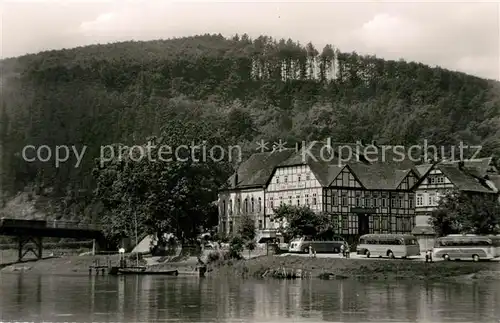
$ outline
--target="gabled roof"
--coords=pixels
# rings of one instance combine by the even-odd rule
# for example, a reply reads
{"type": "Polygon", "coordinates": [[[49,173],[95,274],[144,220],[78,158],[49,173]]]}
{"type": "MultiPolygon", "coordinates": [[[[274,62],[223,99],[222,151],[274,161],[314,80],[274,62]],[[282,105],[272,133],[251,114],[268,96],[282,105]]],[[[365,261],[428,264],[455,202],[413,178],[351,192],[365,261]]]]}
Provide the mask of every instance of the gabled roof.
{"type": "Polygon", "coordinates": [[[237,172],[238,182],[235,186],[234,180],[235,180],[236,173],[231,176],[227,181],[227,185],[229,189],[258,187],[266,185],[267,182],[271,174],[277,165],[289,158],[295,151],[295,149],[284,149],[286,150],[258,153],[254,154],[239,166],[237,172]]]}
{"type": "MultiPolygon", "coordinates": [[[[371,162],[366,161],[363,157],[364,146],[359,143],[354,144],[325,142],[319,141],[312,144],[308,144],[298,150],[292,149],[254,154],[238,167],[238,182],[235,186],[235,173],[230,177],[227,183],[228,189],[263,187],[269,183],[277,168],[291,166],[308,165],[316,178],[323,187],[328,187],[346,166],[347,166],[364,188],[375,190],[396,190],[406,176],[412,173],[419,179],[419,183],[425,178],[434,167],[438,167],[449,180],[460,190],[490,193],[494,192],[486,183],[484,177],[491,166],[491,158],[464,161],[464,167],[460,168],[457,162],[442,162],[435,165],[430,164],[414,165],[409,156],[404,157],[400,154],[395,154],[393,149],[387,149],[383,151],[382,146],[378,146],[378,154],[370,153],[366,156],[371,162]],[[328,145],[333,149],[327,150],[328,145]]],[[[499,180],[495,178],[491,181],[496,182],[500,188],[499,180]]],[[[369,152],[375,151],[372,148],[369,152]]]]}
{"type": "Polygon", "coordinates": [[[421,177],[427,174],[431,169],[433,165],[431,164],[420,164],[422,165],[418,165],[415,167],[418,172],[420,176],[421,177]]]}
{"type": "MultiPolygon", "coordinates": [[[[344,166],[335,154],[335,149],[328,151],[324,142],[318,142],[314,145],[308,145],[307,147],[303,147],[291,155],[289,158],[278,164],[276,168],[280,167],[304,165],[308,165],[315,177],[322,186],[327,187],[337,176],[342,170],[344,166]]],[[[274,174],[274,170],[270,175],[268,180],[270,180],[274,174]]]]}
{"type": "MultiPolygon", "coordinates": [[[[390,164],[375,163],[370,165],[354,164],[349,165],[355,175],[366,189],[377,190],[396,190],[406,176],[414,171],[410,168],[405,170],[401,169],[396,169],[390,164]]],[[[414,174],[418,177],[418,174],[414,174]]]]}
{"type": "Polygon", "coordinates": [[[500,175],[489,175],[488,178],[494,186],[496,190],[497,193],[500,193],[500,175]]]}
{"type": "Polygon", "coordinates": [[[465,168],[459,168],[458,165],[442,164],[437,164],[435,167],[439,169],[459,190],[464,191],[476,192],[487,193],[495,193],[487,185],[485,181],[482,181],[472,174],[469,169],[465,168]]]}
{"type": "MultiPolygon", "coordinates": [[[[485,158],[476,159],[468,160],[464,160],[463,163],[464,163],[464,167],[469,168],[474,170],[478,176],[483,177],[486,175],[489,169],[490,169],[495,166],[492,164],[492,157],[489,157],[485,158]]],[[[457,165],[461,162],[459,161],[443,161],[443,164],[446,164],[457,165]]]]}

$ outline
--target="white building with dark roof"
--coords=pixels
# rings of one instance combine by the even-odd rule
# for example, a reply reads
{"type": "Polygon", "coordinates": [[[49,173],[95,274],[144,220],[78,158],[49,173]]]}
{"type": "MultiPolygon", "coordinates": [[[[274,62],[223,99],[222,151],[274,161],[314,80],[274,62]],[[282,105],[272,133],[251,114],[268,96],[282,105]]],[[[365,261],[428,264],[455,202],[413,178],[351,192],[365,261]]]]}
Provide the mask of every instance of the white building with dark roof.
{"type": "Polygon", "coordinates": [[[264,205],[265,197],[264,192],[269,178],[277,165],[288,158],[296,151],[292,149],[287,150],[259,153],[254,154],[239,166],[237,171],[229,179],[225,188],[220,191],[218,200],[219,208],[219,231],[227,234],[231,234],[236,231],[241,220],[242,215],[249,215],[255,219],[256,227],[260,230],[266,229],[266,217],[264,205]]]}
{"type": "Polygon", "coordinates": [[[492,161],[492,158],[481,158],[483,159],[467,160],[460,162],[452,162],[444,161],[434,164],[424,164],[417,167],[422,177],[416,189],[416,224],[412,232],[419,240],[421,247],[428,249],[432,248],[434,241],[435,232],[429,223],[431,213],[437,208],[440,198],[453,189],[466,192],[486,194],[498,194],[498,189],[500,182],[498,172],[492,161]]]}

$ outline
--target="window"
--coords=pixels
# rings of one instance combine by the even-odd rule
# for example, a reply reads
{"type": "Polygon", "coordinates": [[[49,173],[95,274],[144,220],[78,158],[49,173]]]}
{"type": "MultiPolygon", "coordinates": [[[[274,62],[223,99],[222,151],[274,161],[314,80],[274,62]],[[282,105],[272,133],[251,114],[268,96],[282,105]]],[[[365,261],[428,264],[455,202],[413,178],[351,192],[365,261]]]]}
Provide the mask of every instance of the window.
{"type": "Polygon", "coordinates": [[[398,207],[401,208],[403,207],[403,196],[399,196],[398,199],[398,207]]]}
{"type": "Polygon", "coordinates": [[[348,218],[347,216],[343,216],[342,219],[342,229],[344,230],[348,230],[349,226],[348,225],[348,218]]]}
{"type": "Polygon", "coordinates": [[[360,207],[361,205],[361,200],[359,195],[357,195],[355,199],[355,203],[356,207],[360,207]]]}
{"type": "Polygon", "coordinates": [[[262,200],[260,196],[258,199],[258,207],[257,212],[259,212],[259,214],[262,210],[262,200]]]}
{"type": "Polygon", "coordinates": [[[375,215],[373,218],[373,226],[374,230],[378,231],[379,229],[380,231],[380,216],[375,215]]]}
{"type": "Polygon", "coordinates": [[[428,205],[432,206],[433,204],[434,206],[435,195],[434,193],[430,193],[428,197],[428,205]]]}
{"type": "Polygon", "coordinates": [[[391,198],[391,205],[394,209],[396,206],[396,199],[393,195],[391,198]]]}
{"type": "Polygon", "coordinates": [[[279,176],[277,176],[276,179],[276,183],[279,184],[280,182],[279,176]]]}
{"type": "Polygon", "coordinates": [[[337,201],[336,196],[336,191],[331,192],[332,196],[331,197],[332,206],[335,206],[337,201]]]}
{"type": "Polygon", "coordinates": [[[274,204],[273,197],[270,197],[270,208],[273,209],[274,208],[274,204]]]}
{"type": "Polygon", "coordinates": [[[255,206],[254,199],[252,196],[251,201],[251,212],[254,213],[255,211],[255,206]]]}
{"type": "Polygon", "coordinates": [[[348,206],[348,198],[347,193],[342,193],[342,206],[348,206]]]}
{"type": "Polygon", "coordinates": [[[280,206],[284,204],[283,199],[283,198],[281,195],[279,198],[280,202],[280,206]]]}
{"type": "Polygon", "coordinates": [[[286,174],[284,178],[284,183],[287,183],[288,181],[288,177],[286,174]]]}
{"type": "Polygon", "coordinates": [[[292,205],[292,196],[289,196],[289,205],[292,205]]]}
{"type": "Polygon", "coordinates": [[[315,196],[317,196],[315,192],[313,195],[313,201],[312,201],[314,206],[315,204],[316,206],[317,201],[317,197],[315,196]]]}
{"type": "Polygon", "coordinates": [[[414,196],[413,194],[409,194],[408,199],[408,205],[410,209],[414,207],[413,204],[414,200],[414,196]]]}
{"type": "Polygon", "coordinates": [[[222,210],[221,214],[224,215],[226,215],[226,201],[224,200],[222,204],[222,210]]]}
{"type": "Polygon", "coordinates": [[[241,213],[241,201],[239,197],[237,200],[236,210],[238,214],[241,213]]]}
{"type": "Polygon", "coordinates": [[[385,231],[388,230],[388,220],[386,216],[384,216],[382,217],[381,230],[385,231]]]}
{"type": "Polygon", "coordinates": [[[371,207],[371,199],[369,197],[365,197],[365,207],[371,207]]]}
{"type": "Polygon", "coordinates": [[[229,233],[232,233],[233,231],[233,223],[231,220],[229,223],[229,233]]]}
{"type": "Polygon", "coordinates": [[[232,215],[233,207],[231,198],[229,201],[228,214],[231,215],[232,215]]]}
{"type": "Polygon", "coordinates": [[[385,196],[383,196],[381,201],[382,207],[387,207],[387,197],[385,196]]]}
{"type": "Polygon", "coordinates": [[[301,175],[298,175],[298,182],[302,181],[301,180],[301,175]]]}
{"type": "Polygon", "coordinates": [[[263,226],[263,221],[261,220],[259,220],[259,225],[258,223],[259,230],[262,230],[263,226]]]}
{"type": "Polygon", "coordinates": [[[310,174],[307,174],[306,176],[306,180],[310,180],[310,174]]]}
{"type": "Polygon", "coordinates": [[[300,206],[300,196],[298,195],[296,196],[297,202],[297,206],[300,206]]]}
{"type": "Polygon", "coordinates": [[[396,228],[397,232],[402,232],[403,230],[403,218],[399,216],[397,216],[396,219],[396,228]]]}
{"type": "Polygon", "coordinates": [[[431,180],[431,184],[435,184],[436,182],[436,178],[435,177],[431,177],[430,180],[431,180]]]}
{"type": "Polygon", "coordinates": [[[305,198],[306,205],[309,205],[309,195],[307,194],[306,193],[305,198]]]}
{"type": "Polygon", "coordinates": [[[377,197],[373,197],[372,201],[372,205],[373,207],[377,207],[377,197]]]}
{"type": "Polygon", "coordinates": [[[249,207],[248,202],[248,198],[245,198],[244,203],[245,201],[245,206],[244,207],[245,213],[248,213],[248,205],[249,207]]]}
{"type": "Polygon", "coordinates": [[[416,206],[423,206],[423,196],[422,194],[418,194],[416,198],[416,206]]]}

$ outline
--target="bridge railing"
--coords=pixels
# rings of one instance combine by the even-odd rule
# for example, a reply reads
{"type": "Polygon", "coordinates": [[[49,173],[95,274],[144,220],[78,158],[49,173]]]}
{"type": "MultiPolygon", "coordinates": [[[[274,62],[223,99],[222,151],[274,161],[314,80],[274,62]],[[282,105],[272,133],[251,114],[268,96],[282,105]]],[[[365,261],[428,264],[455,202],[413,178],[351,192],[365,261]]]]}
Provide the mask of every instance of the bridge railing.
{"type": "Polygon", "coordinates": [[[48,220],[47,221],[47,227],[49,228],[66,229],[71,229],[90,230],[94,230],[98,231],[102,228],[97,224],[93,224],[85,223],[70,221],[48,220]]]}

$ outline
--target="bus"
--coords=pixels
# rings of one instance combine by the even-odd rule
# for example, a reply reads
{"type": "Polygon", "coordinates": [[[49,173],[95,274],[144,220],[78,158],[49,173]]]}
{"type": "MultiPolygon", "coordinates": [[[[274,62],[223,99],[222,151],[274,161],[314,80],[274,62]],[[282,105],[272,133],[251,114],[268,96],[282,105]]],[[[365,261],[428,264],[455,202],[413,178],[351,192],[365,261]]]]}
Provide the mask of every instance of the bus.
{"type": "Polygon", "coordinates": [[[495,258],[500,257],[500,235],[494,235],[496,236],[491,236],[493,245],[494,245],[495,249],[495,258]]]}
{"type": "Polygon", "coordinates": [[[417,239],[415,236],[407,234],[367,234],[359,237],[359,243],[356,249],[358,255],[364,255],[368,258],[372,256],[385,257],[393,258],[398,257],[405,258],[413,256],[420,256],[420,247],[417,239]]]}
{"type": "Polygon", "coordinates": [[[500,256],[499,249],[500,251],[500,237],[494,236],[470,235],[449,235],[436,239],[433,251],[433,257],[437,259],[441,258],[445,260],[471,260],[475,261],[484,260],[490,260],[500,256]]]}
{"type": "Polygon", "coordinates": [[[311,245],[316,253],[340,253],[341,246],[347,242],[340,236],[336,236],[331,239],[326,239],[307,237],[302,237],[294,239],[290,242],[288,251],[291,253],[309,253],[309,248],[311,245]]]}

